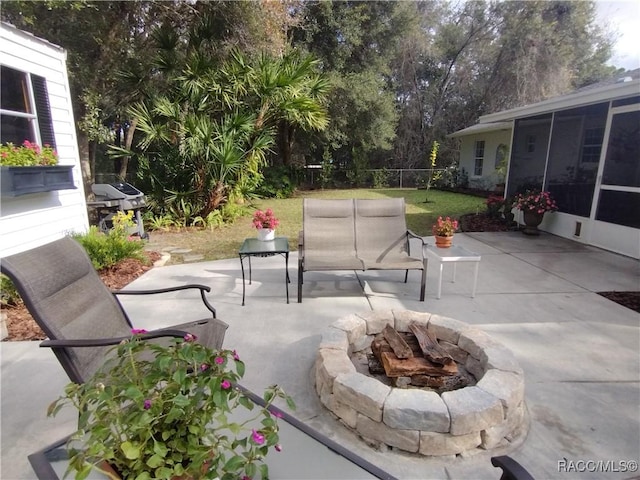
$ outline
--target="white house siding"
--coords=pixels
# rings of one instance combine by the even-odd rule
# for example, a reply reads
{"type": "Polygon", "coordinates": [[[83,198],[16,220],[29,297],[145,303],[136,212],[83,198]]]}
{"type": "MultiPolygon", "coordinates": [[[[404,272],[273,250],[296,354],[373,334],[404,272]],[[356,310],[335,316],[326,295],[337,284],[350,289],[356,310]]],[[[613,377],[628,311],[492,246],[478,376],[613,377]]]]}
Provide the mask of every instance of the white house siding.
{"type": "Polygon", "coordinates": [[[70,232],[85,232],[88,228],[88,216],[82,181],[74,119],[66,67],[66,54],[63,49],[5,24],[0,24],[0,64],[18,70],[35,74],[46,78],[52,121],[60,165],[73,165],[74,189],[11,197],[0,197],[0,257],[26,250],[55,240],[70,232]]]}
{"type": "Polygon", "coordinates": [[[461,137],[460,154],[460,169],[464,168],[468,175],[470,187],[488,190],[492,190],[498,182],[498,177],[495,171],[497,150],[500,145],[504,145],[508,148],[511,142],[511,136],[512,130],[506,130],[488,131],[476,134],[461,137]],[[484,141],[485,143],[483,168],[481,176],[474,175],[475,159],[475,146],[477,141],[484,141]]]}
{"type": "MultiPolygon", "coordinates": [[[[616,101],[624,100],[628,102],[609,109],[609,121],[612,115],[620,111],[636,111],[640,108],[637,99],[640,92],[640,69],[630,72],[626,72],[624,81],[609,81],[566,95],[549,99],[541,102],[483,116],[479,119],[479,123],[447,136],[461,139],[460,163],[468,172],[473,170],[473,148],[476,140],[482,140],[484,135],[499,128],[501,123],[529,119],[534,123],[538,116],[606,102],[613,107],[616,101]]],[[[540,227],[544,231],[631,257],[640,259],[640,229],[597,220],[594,213],[601,180],[597,181],[590,215],[584,216],[562,212],[556,212],[546,215],[540,227]]],[[[579,147],[576,139],[563,133],[556,123],[553,130],[566,142],[555,150],[555,155],[574,156],[579,147]]],[[[557,177],[560,172],[554,170],[553,163],[544,167],[549,169],[545,172],[527,170],[526,161],[516,165],[512,158],[509,168],[517,171],[520,177],[544,173],[557,177]]],[[[638,192],[639,186],[613,185],[610,189],[629,192],[638,192]]],[[[602,169],[607,145],[609,141],[609,134],[605,133],[600,161],[597,168],[602,169]]],[[[548,126],[541,129],[538,138],[544,136],[548,142],[548,126]]],[[[518,152],[511,139],[506,144],[511,146],[510,156],[518,152]]],[[[547,155],[548,146],[539,153],[547,155]]],[[[517,213],[517,219],[522,223],[521,214],[517,213]]],[[[640,162],[640,158],[632,158],[636,162],[640,162]]],[[[485,148],[486,152],[491,153],[489,149],[485,148]]]]}

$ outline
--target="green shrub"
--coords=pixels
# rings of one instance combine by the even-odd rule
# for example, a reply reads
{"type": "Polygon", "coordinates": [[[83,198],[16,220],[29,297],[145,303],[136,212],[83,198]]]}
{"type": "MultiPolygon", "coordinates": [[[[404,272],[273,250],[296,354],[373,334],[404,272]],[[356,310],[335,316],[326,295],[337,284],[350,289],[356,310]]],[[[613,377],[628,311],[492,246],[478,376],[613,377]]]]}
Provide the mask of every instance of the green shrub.
{"type": "Polygon", "coordinates": [[[265,169],[263,182],[256,191],[256,193],[259,197],[268,198],[287,198],[291,197],[296,187],[296,175],[294,170],[288,167],[281,166],[279,167],[272,167],[265,169]]]}
{"type": "Polygon", "coordinates": [[[4,306],[11,305],[15,305],[21,302],[21,298],[18,293],[13,283],[6,275],[0,274],[0,304],[4,306]]]}
{"type": "Polygon", "coordinates": [[[150,212],[146,212],[143,218],[144,218],[145,227],[149,230],[168,230],[174,225],[174,221],[172,219],[170,215],[166,214],[155,215],[150,212]]]}
{"type": "Polygon", "coordinates": [[[75,234],[73,236],[86,250],[96,271],[107,268],[126,258],[134,258],[144,262],[148,259],[143,255],[144,242],[136,238],[131,238],[125,233],[117,228],[112,229],[107,234],[103,233],[95,226],[91,226],[89,230],[86,234],[75,234]]]}
{"type": "Polygon", "coordinates": [[[373,172],[373,188],[377,189],[386,188],[388,187],[388,180],[389,174],[388,169],[384,168],[382,169],[378,169],[373,172]]]}

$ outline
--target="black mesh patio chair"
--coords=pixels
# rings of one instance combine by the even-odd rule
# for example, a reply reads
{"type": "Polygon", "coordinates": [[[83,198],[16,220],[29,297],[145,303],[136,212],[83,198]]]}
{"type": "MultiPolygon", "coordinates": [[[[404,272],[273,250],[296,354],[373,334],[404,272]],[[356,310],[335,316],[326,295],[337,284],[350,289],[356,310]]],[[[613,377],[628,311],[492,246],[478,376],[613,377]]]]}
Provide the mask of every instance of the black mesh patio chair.
{"type": "Polygon", "coordinates": [[[157,294],[198,288],[208,315],[203,319],[145,333],[144,337],[157,343],[168,343],[171,337],[182,337],[188,333],[196,335],[197,342],[218,350],[222,345],[228,324],[216,319],[216,311],[204,295],[211,290],[206,286],[193,284],[146,291],[110,291],[99,277],[83,247],[69,236],[34,249],[0,259],[0,271],[10,278],[34,319],[48,337],[40,346],[51,347],[72,382],[83,383],[92,376],[105,361],[107,351],[124,339],[131,337],[132,324],[116,295],[157,294]]]}

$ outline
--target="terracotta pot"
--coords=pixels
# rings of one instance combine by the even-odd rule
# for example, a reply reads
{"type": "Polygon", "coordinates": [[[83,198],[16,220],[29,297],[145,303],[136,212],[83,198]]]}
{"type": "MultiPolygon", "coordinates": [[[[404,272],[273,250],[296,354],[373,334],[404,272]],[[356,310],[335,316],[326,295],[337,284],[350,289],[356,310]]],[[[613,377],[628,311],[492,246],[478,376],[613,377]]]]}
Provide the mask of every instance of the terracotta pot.
{"type": "Polygon", "coordinates": [[[435,239],[436,247],[441,248],[450,248],[452,244],[452,242],[453,236],[437,236],[436,234],[435,239]]]}
{"type": "Polygon", "coordinates": [[[522,230],[524,234],[531,235],[539,235],[540,233],[538,227],[542,221],[545,213],[540,214],[539,212],[525,210],[523,213],[523,218],[525,226],[522,230]]]}

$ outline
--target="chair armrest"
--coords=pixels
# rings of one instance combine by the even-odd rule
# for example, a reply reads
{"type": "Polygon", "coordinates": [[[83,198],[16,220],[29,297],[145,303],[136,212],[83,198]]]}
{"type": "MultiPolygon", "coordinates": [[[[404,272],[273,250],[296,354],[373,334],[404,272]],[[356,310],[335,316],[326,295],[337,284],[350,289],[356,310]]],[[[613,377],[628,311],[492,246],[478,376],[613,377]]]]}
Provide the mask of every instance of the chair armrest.
{"type": "Polygon", "coordinates": [[[211,288],[207,286],[198,284],[188,284],[184,285],[158,289],[144,290],[119,290],[110,292],[114,295],[140,295],[164,293],[190,289],[199,289],[202,300],[206,308],[213,314],[213,318],[216,318],[216,309],[210,304],[205,295],[205,292],[210,292],[211,288]]]}
{"type": "MultiPolygon", "coordinates": [[[[122,336],[124,337],[119,337],[96,339],[62,339],[44,340],[38,345],[41,347],[60,348],[75,347],[93,347],[115,345],[119,344],[124,340],[128,340],[132,336],[122,336]]],[[[143,339],[150,339],[166,337],[171,337],[178,338],[183,337],[189,332],[173,329],[163,329],[138,335],[143,339]]]]}
{"type": "Polygon", "coordinates": [[[524,467],[508,456],[497,456],[491,458],[491,462],[494,467],[498,467],[502,469],[503,473],[500,480],[535,480],[524,467]]]}
{"type": "Polygon", "coordinates": [[[406,233],[408,237],[419,239],[422,242],[423,246],[427,244],[426,243],[424,240],[424,237],[418,235],[412,231],[408,229],[406,233]]]}
{"type": "Polygon", "coordinates": [[[195,284],[190,284],[186,285],[183,285],[159,289],[143,290],[119,290],[111,292],[116,295],[122,294],[127,295],[140,295],[149,294],[164,293],[176,291],[196,288],[202,291],[210,292],[211,288],[207,286],[203,285],[195,284]]]}
{"type": "MultiPolygon", "coordinates": [[[[418,235],[414,232],[408,229],[407,228],[406,234],[407,236],[408,254],[411,255],[410,240],[410,238],[414,238],[420,240],[421,244],[421,247],[423,247],[428,244],[424,241],[424,237],[418,235]]],[[[424,248],[421,248],[421,251],[420,257],[424,259],[424,248]]]]}

